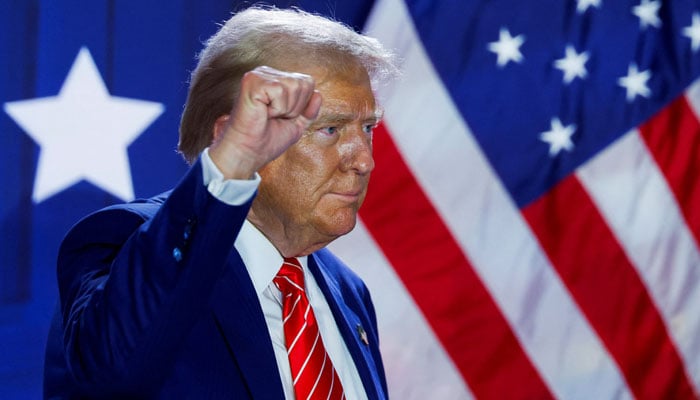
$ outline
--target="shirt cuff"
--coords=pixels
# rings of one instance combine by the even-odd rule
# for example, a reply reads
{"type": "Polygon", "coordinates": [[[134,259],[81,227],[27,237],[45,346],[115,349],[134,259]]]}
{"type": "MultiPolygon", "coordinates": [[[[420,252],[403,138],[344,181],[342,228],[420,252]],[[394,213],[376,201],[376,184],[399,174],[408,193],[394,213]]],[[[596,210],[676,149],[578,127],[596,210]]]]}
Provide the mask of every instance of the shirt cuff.
{"type": "Polygon", "coordinates": [[[219,200],[229,205],[236,206],[241,205],[251,199],[258,187],[261,180],[260,175],[256,172],[252,180],[247,180],[225,179],[222,173],[216,166],[208,154],[208,148],[201,153],[201,160],[203,176],[203,181],[207,188],[210,194],[219,200]]]}

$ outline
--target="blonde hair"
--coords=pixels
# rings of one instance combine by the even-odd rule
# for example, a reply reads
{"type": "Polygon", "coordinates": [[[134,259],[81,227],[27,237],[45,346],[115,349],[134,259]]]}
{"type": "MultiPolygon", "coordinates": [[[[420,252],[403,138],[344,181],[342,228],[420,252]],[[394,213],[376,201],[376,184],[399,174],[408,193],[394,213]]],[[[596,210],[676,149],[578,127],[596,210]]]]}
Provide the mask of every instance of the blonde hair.
{"type": "Polygon", "coordinates": [[[319,66],[331,71],[339,71],[359,64],[366,70],[374,88],[380,82],[398,73],[393,56],[376,39],[359,34],[341,23],[296,9],[285,10],[273,8],[252,7],[238,13],[224,23],[216,34],[211,37],[198,57],[198,64],[191,76],[189,93],[181,121],[178,149],[190,164],[198,157],[202,150],[211,144],[214,123],[218,117],[229,113],[238,95],[240,80],[245,73],[259,66],[266,65],[279,68],[290,65],[302,65],[319,66]]]}

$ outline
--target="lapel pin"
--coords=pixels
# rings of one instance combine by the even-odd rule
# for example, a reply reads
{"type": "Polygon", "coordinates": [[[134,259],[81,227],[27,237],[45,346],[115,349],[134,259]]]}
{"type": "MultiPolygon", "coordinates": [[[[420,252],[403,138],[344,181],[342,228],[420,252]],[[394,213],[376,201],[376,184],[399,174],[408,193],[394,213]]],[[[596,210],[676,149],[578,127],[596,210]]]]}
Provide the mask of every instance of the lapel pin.
{"type": "Polygon", "coordinates": [[[357,332],[360,340],[366,345],[369,345],[368,335],[367,334],[363,327],[359,324],[357,324],[356,327],[357,332]]]}

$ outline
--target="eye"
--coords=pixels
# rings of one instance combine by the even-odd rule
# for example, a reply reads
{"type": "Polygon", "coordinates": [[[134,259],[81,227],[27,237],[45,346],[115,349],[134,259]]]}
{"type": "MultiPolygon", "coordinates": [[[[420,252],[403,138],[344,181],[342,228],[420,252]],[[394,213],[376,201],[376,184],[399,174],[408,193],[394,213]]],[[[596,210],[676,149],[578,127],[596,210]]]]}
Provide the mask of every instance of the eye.
{"type": "Polygon", "coordinates": [[[363,126],[363,130],[366,134],[371,135],[372,135],[374,129],[376,128],[377,124],[366,124],[364,125],[363,126]]]}
{"type": "Polygon", "coordinates": [[[338,132],[338,128],[334,126],[329,126],[331,127],[326,127],[318,129],[318,131],[325,134],[329,136],[333,136],[334,135],[338,132]]]}

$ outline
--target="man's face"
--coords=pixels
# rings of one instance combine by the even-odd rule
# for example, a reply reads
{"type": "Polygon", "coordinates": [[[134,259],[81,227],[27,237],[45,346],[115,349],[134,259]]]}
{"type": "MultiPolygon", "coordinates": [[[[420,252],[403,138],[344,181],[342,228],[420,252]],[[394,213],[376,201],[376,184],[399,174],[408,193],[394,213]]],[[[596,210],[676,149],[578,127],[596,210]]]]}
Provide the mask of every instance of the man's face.
{"type": "Polygon", "coordinates": [[[312,245],[313,250],[352,230],[355,225],[357,212],[365,197],[370,174],[375,165],[372,156],[372,131],[379,118],[369,79],[364,69],[358,67],[341,74],[320,70],[302,71],[313,76],[316,82],[316,89],[321,93],[323,101],[318,118],[300,140],[279,157],[259,171],[262,181],[252,208],[252,220],[262,222],[264,227],[263,232],[269,237],[283,237],[296,242],[312,245]]]}

